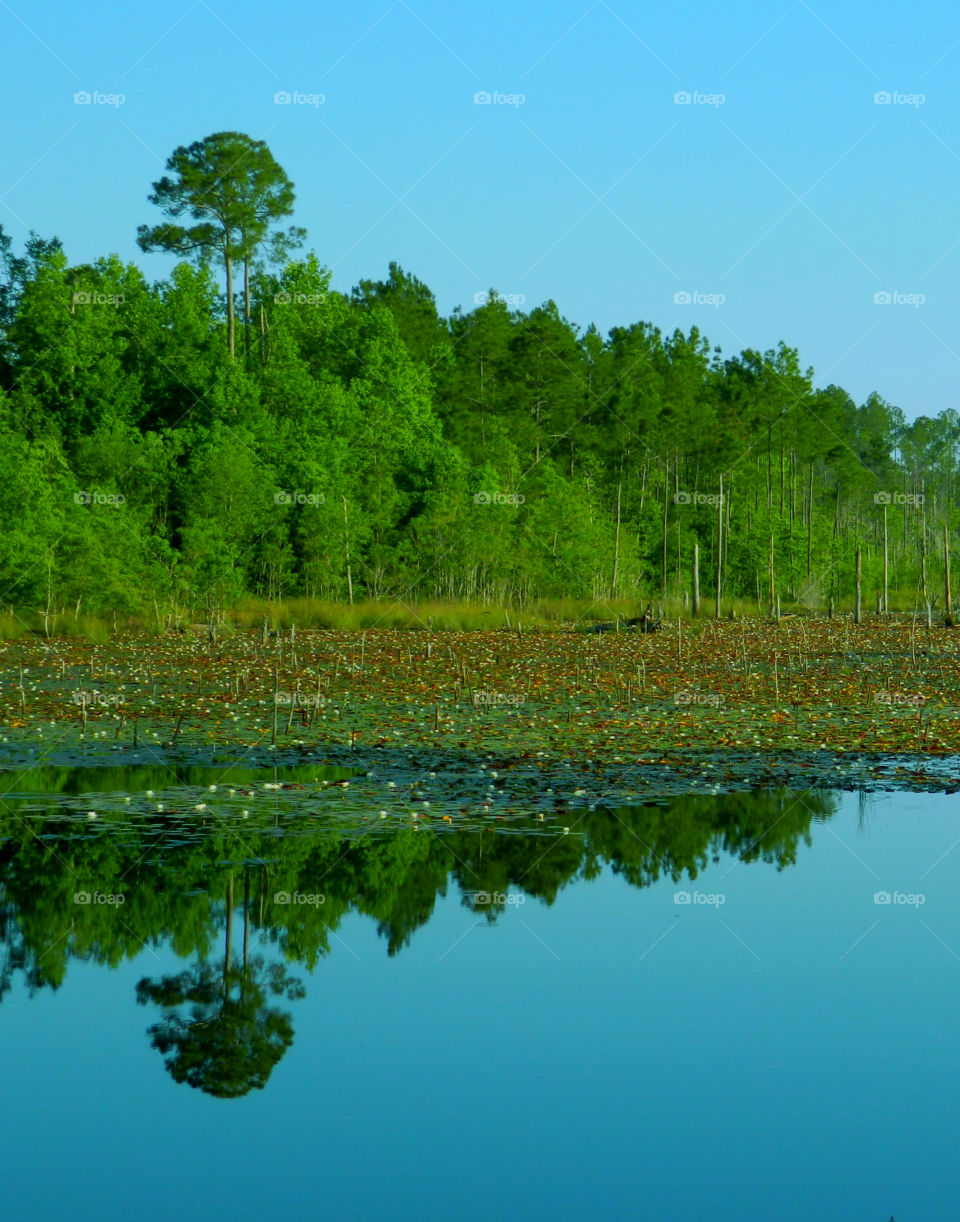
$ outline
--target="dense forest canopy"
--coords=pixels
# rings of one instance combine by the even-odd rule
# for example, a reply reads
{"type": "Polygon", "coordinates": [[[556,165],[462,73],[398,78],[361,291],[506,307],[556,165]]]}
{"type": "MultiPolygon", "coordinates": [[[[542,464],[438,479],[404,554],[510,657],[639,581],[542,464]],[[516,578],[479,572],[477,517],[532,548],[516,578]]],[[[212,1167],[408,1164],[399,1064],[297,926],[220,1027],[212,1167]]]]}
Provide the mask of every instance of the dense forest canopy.
{"type": "Polygon", "coordinates": [[[695,329],[667,335],[645,321],[614,328],[606,337],[568,322],[552,301],[520,311],[492,290],[474,309],[442,318],[429,287],[394,262],[384,280],[364,280],[349,294],[334,291],[319,255],[300,251],[303,230],[270,231],[292,209],[293,187],[264,145],[236,133],[221,133],[173,154],[149,201],[165,209],[168,223],[139,229],[141,245],[184,255],[167,279],[150,285],[139,268],[112,255],[72,266],[58,239],[31,235],[21,251],[0,229],[0,461],[3,467],[2,603],[15,608],[131,613],[172,605],[219,614],[243,597],[452,598],[514,604],[546,596],[685,598],[696,543],[704,589],[713,593],[720,536],[723,598],[767,602],[772,594],[817,608],[852,593],[855,548],[863,547],[864,581],[879,587],[886,531],[890,587],[918,595],[939,569],[945,537],[958,525],[955,497],[960,420],[953,410],[911,422],[875,393],[859,406],[838,386],[814,389],[812,373],[789,346],[726,356],[695,329]],[[251,164],[225,191],[219,166],[248,148],[251,164]]]}

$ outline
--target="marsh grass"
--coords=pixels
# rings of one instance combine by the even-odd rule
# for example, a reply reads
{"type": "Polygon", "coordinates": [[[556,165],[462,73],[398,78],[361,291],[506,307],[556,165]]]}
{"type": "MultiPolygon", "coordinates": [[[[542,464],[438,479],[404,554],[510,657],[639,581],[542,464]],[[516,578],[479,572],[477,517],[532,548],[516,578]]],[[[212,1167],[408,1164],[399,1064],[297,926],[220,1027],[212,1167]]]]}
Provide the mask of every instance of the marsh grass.
{"type": "MultiPolygon", "coordinates": [[[[294,598],[279,603],[249,597],[225,613],[217,625],[217,638],[229,637],[235,631],[258,631],[266,618],[269,630],[289,632],[291,628],[362,632],[379,628],[418,631],[458,631],[515,630],[546,632],[583,628],[595,623],[634,619],[648,605],[668,623],[682,619],[692,630],[714,619],[714,598],[703,596],[700,620],[694,620],[684,599],[628,598],[595,601],[571,598],[540,599],[521,607],[438,600],[404,602],[398,599],[365,600],[349,605],[318,598],[294,598]]],[[[154,614],[108,617],[78,616],[66,612],[50,617],[47,623],[50,637],[106,643],[118,632],[145,632],[157,636],[167,631],[154,614]]],[[[32,611],[0,612],[0,640],[21,640],[32,635],[46,636],[43,613],[32,611]]],[[[748,598],[723,598],[720,619],[768,620],[770,608],[748,598]]],[[[891,615],[926,617],[917,592],[903,590],[888,594],[891,615]]],[[[204,611],[181,611],[177,623],[186,636],[205,635],[207,621],[204,611]]],[[[827,609],[781,599],[782,615],[823,618],[827,609]]],[[[875,619],[875,592],[864,591],[864,618],[875,619]]],[[[837,600],[835,614],[848,617],[853,611],[853,598],[837,600]]],[[[933,597],[934,620],[942,624],[942,611],[933,597]]]]}

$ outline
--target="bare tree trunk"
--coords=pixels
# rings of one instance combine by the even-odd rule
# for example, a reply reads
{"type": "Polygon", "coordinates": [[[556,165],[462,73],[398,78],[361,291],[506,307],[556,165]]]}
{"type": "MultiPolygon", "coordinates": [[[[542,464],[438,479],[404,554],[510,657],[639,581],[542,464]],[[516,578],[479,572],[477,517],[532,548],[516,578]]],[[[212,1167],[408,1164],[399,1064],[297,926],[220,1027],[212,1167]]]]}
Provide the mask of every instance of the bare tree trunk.
{"type": "Polygon", "coordinates": [[[248,363],[250,355],[250,292],[249,269],[249,261],[246,257],[244,260],[244,314],[245,336],[245,355],[248,363]]]}
{"type": "Polygon", "coordinates": [[[225,946],[224,975],[223,987],[225,1000],[229,992],[229,975],[232,953],[232,929],[233,907],[233,876],[231,875],[228,881],[226,903],[225,946]]]}
{"type": "Polygon", "coordinates": [[[948,526],[944,522],[944,553],[945,575],[945,621],[948,626],[952,626],[952,609],[950,575],[950,554],[949,549],[948,526]]]}
{"type": "Polygon", "coordinates": [[[669,471],[665,466],[664,475],[663,516],[662,525],[663,529],[662,550],[662,564],[661,595],[664,600],[666,599],[667,579],[667,538],[669,494],[669,471]]]}
{"type": "Polygon", "coordinates": [[[246,974],[248,967],[249,927],[249,872],[245,867],[244,874],[244,921],[243,944],[243,966],[244,974],[246,974]]]}
{"type": "Polygon", "coordinates": [[[780,428],[780,479],[779,502],[779,516],[782,521],[784,513],[785,472],[784,467],[783,426],[781,421],[780,428]]]}
{"type": "Polygon", "coordinates": [[[855,559],[855,595],[854,618],[855,624],[860,624],[862,615],[862,588],[861,549],[857,545],[855,559]]]}
{"type": "Polygon", "coordinates": [[[723,477],[721,473],[719,481],[718,517],[717,524],[718,533],[717,540],[715,616],[718,621],[720,617],[721,594],[722,586],[722,545],[723,523],[723,477]]]}
{"type": "Polygon", "coordinates": [[[342,496],[342,500],[344,513],[344,531],[345,565],[348,596],[348,604],[352,606],[353,602],[352,577],[350,559],[348,527],[348,515],[347,502],[345,496],[342,496]]]}
{"type": "Polygon", "coordinates": [[[228,348],[231,359],[235,357],[235,324],[233,290],[233,272],[232,261],[228,251],[225,251],[227,311],[228,348]]]}
{"type": "Polygon", "coordinates": [[[618,573],[619,545],[621,518],[621,499],[622,479],[618,484],[617,494],[616,515],[615,542],[610,594],[611,602],[616,596],[616,588],[618,573]]]}
{"type": "Polygon", "coordinates": [[[693,617],[698,617],[700,613],[699,563],[699,552],[698,543],[694,542],[693,551],[692,576],[692,606],[691,608],[693,617]]]}
{"type": "Polygon", "coordinates": [[[883,575],[882,608],[884,614],[888,613],[888,522],[887,507],[885,503],[883,506],[883,575]]]}

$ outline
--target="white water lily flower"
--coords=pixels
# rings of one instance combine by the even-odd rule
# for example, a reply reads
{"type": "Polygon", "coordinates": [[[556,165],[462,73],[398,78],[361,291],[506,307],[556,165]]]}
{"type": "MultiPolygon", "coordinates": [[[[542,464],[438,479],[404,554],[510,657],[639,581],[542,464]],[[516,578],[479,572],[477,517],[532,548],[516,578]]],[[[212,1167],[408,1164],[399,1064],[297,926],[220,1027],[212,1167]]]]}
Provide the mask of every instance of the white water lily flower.
{"type": "Polygon", "coordinates": [[[86,812],[86,817],[89,819],[97,819],[97,812],[93,811],[86,812]]]}

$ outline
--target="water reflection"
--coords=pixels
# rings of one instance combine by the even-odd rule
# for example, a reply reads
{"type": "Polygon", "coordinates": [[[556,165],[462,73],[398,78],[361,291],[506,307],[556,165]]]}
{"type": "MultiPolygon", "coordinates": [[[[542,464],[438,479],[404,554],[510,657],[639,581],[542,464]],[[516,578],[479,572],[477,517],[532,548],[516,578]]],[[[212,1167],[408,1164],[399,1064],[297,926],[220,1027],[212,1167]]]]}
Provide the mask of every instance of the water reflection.
{"type": "Polygon", "coordinates": [[[390,956],[398,953],[430,918],[438,899],[456,886],[466,907],[493,923],[519,895],[552,904],[562,888],[610,868],[634,887],[647,887],[662,878],[689,878],[725,856],[768,863],[779,870],[795,862],[801,842],[810,843],[810,823],[835,813],[833,794],[773,791],[710,797],[699,796],[640,806],[567,812],[568,832],[534,820],[502,830],[387,826],[374,820],[348,834],[342,826],[311,824],[308,832],[284,835],[277,827],[139,814],[118,823],[66,823],[60,810],[26,820],[9,810],[0,815],[0,998],[19,976],[30,993],[59,988],[74,958],[114,966],[149,947],[170,949],[186,963],[182,971],[140,980],[135,1000],[160,1012],[147,1031],[173,1079],[219,1097],[236,1097],[263,1086],[294,1038],[293,1012],[286,1005],[306,995],[291,963],[311,971],[330,950],[330,939],[348,914],[360,913],[375,921],[390,956]]]}
{"type": "Polygon", "coordinates": [[[151,1002],[163,1008],[162,1018],[148,1029],[154,1047],[164,1055],[166,1067],[176,1082],[185,1083],[217,1097],[240,1097],[254,1088],[264,1088],[275,1064],[293,1042],[292,1016],[269,1001],[282,997],[292,1001],[305,996],[304,985],[280,962],[267,962],[263,955],[249,957],[249,874],[244,873],[243,958],[234,958],[231,945],[234,884],[232,875],[227,882],[227,905],[224,933],[225,950],[222,968],[199,959],[183,972],[154,979],[144,978],[137,984],[137,1002],[143,1004],[151,1002]]]}

